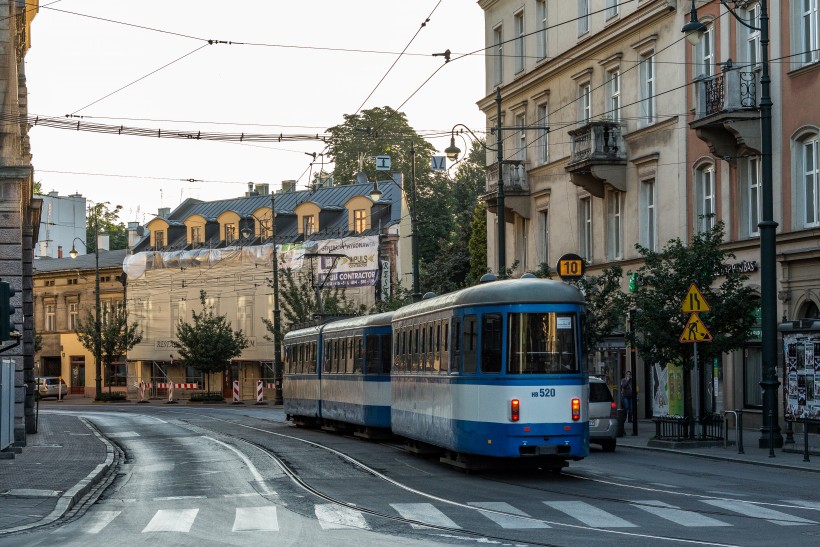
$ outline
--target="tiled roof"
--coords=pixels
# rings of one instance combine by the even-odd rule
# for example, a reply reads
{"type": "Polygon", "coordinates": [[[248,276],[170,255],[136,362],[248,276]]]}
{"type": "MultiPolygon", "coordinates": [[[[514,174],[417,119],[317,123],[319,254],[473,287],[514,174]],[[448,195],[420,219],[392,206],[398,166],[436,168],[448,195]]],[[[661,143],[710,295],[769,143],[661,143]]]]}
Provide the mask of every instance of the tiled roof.
{"type": "MultiPolygon", "coordinates": [[[[71,270],[90,271],[95,271],[95,253],[79,255],[74,259],[69,257],[59,258],[40,258],[33,261],[34,274],[67,271],[71,270]]],[[[99,256],[99,269],[117,268],[121,268],[128,250],[122,249],[123,250],[104,251],[100,251],[99,256]]]]}

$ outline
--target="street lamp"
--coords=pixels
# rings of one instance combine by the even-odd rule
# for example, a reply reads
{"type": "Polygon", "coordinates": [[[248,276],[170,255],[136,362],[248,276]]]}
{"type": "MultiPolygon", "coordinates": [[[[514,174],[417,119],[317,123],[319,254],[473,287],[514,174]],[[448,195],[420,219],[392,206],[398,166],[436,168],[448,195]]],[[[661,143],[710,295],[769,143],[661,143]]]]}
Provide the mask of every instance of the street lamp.
{"type": "MultiPolygon", "coordinates": [[[[272,253],[272,265],[274,308],[274,405],[283,405],[282,384],[281,339],[281,315],[279,303],[278,260],[276,244],[276,231],[275,192],[271,192],[271,218],[270,222],[272,253]]],[[[240,231],[243,238],[249,238],[252,234],[252,230],[247,226],[240,231]]],[[[257,220],[255,216],[249,215],[253,218],[257,220]]]]}
{"type": "MultiPolygon", "coordinates": [[[[502,98],[499,86],[496,94],[497,126],[491,130],[497,133],[497,147],[493,148],[483,144],[485,149],[497,152],[497,167],[498,177],[496,202],[498,227],[497,232],[498,247],[497,270],[499,278],[506,278],[506,246],[505,193],[502,168],[504,163],[503,156],[503,139],[500,133],[505,130],[539,129],[548,131],[550,127],[539,126],[502,127],[502,98]]],[[[455,129],[460,126],[467,130],[476,140],[481,141],[470,129],[462,124],[456,124],[451,130],[451,140],[450,145],[444,151],[450,161],[456,161],[461,151],[455,144],[455,129]]]]}
{"type": "MultiPolygon", "coordinates": [[[[101,311],[100,288],[99,249],[99,241],[95,241],[95,318],[94,327],[95,331],[94,346],[95,372],[95,398],[99,399],[102,392],[101,349],[101,311]]],[[[74,243],[79,240],[87,249],[87,243],[76,236],[72,242],[72,248],[68,254],[73,260],[79,255],[74,243]]],[[[94,235],[98,237],[98,217],[95,205],[94,212],[94,235]]]]}
{"type": "MultiPolygon", "coordinates": [[[[783,441],[778,420],[778,388],[780,384],[777,378],[777,331],[776,256],[776,229],[778,225],[774,220],[773,207],[772,126],[769,63],[769,18],[766,0],[760,0],[760,27],[753,26],[735,13],[739,2],[734,1],[734,9],[730,8],[726,0],[719,1],[739,23],[748,28],[760,32],[761,44],[761,97],[760,101],[761,127],[761,220],[758,225],[760,233],[762,358],[762,380],[760,384],[763,389],[762,423],[759,447],[764,448],[782,447],[783,441]]],[[[692,0],[690,20],[682,29],[690,42],[697,43],[706,27],[697,21],[696,2],[692,0]]]]}

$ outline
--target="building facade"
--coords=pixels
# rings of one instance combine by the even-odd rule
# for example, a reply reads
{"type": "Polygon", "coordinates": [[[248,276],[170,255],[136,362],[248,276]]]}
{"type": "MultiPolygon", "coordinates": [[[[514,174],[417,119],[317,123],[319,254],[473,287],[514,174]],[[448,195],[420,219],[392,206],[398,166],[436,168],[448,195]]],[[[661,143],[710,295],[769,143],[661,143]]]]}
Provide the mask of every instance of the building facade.
{"type": "MultiPolygon", "coordinates": [[[[75,237],[84,241],[86,237],[86,199],[80,194],[74,194],[67,196],[60,196],[55,190],[45,195],[37,195],[36,198],[42,201],[42,215],[38,237],[38,244],[34,250],[34,258],[62,258],[67,255],[72,247],[79,242],[75,242],[75,237]]],[[[76,249],[84,254],[86,251],[84,245],[79,244],[76,249]]]]}

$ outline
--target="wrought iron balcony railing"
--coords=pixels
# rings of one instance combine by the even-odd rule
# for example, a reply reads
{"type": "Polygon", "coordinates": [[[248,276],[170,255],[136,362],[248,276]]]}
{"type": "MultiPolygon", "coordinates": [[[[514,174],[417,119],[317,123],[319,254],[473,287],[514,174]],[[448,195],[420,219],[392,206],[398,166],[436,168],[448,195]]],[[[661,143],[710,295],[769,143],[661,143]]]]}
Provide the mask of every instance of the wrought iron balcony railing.
{"type": "Polygon", "coordinates": [[[759,72],[751,70],[742,70],[732,67],[730,60],[724,66],[722,73],[709,77],[703,77],[696,81],[697,99],[697,108],[696,119],[723,112],[729,112],[743,110],[753,110],[758,108],[757,95],[759,72]]]}

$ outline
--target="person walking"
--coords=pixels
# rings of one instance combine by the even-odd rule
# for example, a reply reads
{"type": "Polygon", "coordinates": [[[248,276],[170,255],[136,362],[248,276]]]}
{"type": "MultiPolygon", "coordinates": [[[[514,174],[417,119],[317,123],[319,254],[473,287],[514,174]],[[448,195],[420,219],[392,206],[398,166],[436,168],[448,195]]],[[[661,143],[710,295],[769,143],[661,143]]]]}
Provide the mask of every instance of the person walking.
{"type": "Polygon", "coordinates": [[[625,412],[629,423],[633,422],[632,407],[632,401],[633,395],[631,371],[627,370],[625,375],[620,382],[621,394],[621,407],[625,412]]]}

